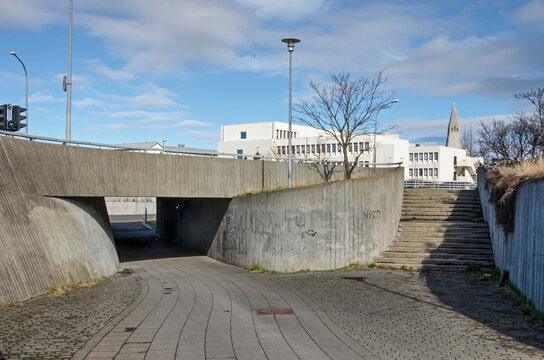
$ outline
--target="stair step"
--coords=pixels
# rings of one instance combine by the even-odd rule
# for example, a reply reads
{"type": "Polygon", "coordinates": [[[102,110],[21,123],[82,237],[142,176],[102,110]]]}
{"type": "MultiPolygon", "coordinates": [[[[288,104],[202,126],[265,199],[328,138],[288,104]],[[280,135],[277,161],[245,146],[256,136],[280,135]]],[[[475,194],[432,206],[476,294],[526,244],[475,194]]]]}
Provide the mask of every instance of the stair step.
{"type": "Polygon", "coordinates": [[[457,260],[474,261],[472,260],[481,261],[493,261],[493,256],[488,254],[472,253],[468,254],[464,253],[445,253],[432,251],[420,252],[402,252],[396,251],[392,249],[391,251],[386,251],[381,258],[410,259],[444,259],[457,260]]]}
{"type": "Polygon", "coordinates": [[[444,248],[445,249],[455,249],[459,251],[468,250],[466,251],[475,249],[480,251],[482,250],[486,250],[492,251],[492,247],[490,243],[480,242],[482,243],[454,243],[432,242],[417,241],[409,242],[402,242],[396,241],[393,245],[391,249],[409,249],[413,248],[418,249],[436,249],[436,250],[444,248]]]}
{"type": "Polygon", "coordinates": [[[460,245],[467,245],[465,244],[459,244],[459,246],[452,244],[447,244],[447,246],[443,244],[437,244],[433,246],[433,244],[425,244],[417,246],[408,246],[404,244],[399,244],[395,243],[388,251],[393,251],[401,253],[414,253],[423,252],[464,254],[472,254],[493,255],[493,249],[491,245],[487,246],[471,246],[469,247],[460,245]]]}
{"type": "Polygon", "coordinates": [[[423,257],[419,258],[401,258],[385,257],[381,257],[374,263],[390,264],[388,263],[403,264],[426,264],[449,265],[465,265],[469,263],[473,263],[482,266],[493,266],[493,260],[483,260],[479,259],[469,260],[464,260],[452,258],[443,259],[441,258],[427,258],[423,257]]]}
{"type": "MultiPolygon", "coordinates": [[[[414,264],[394,263],[390,263],[384,264],[376,262],[375,264],[379,266],[391,267],[399,269],[403,267],[407,267],[414,270],[431,271],[439,271],[458,272],[462,272],[466,271],[466,265],[448,265],[426,264],[414,264]]],[[[486,265],[481,268],[486,268],[486,265]]]]}
{"type": "Polygon", "coordinates": [[[489,240],[489,233],[483,231],[479,232],[459,231],[430,231],[426,233],[421,232],[407,231],[399,231],[396,238],[413,239],[433,238],[448,239],[482,239],[489,240]]]}

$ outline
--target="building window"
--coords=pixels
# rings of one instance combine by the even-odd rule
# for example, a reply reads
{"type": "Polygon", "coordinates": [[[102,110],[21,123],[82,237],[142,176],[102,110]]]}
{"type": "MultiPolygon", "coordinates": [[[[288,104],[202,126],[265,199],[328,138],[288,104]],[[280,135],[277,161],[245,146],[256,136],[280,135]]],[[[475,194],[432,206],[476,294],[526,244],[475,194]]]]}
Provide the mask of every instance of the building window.
{"type": "Polygon", "coordinates": [[[305,152],[310,153],[310,145],[308,145],[306,146],[307,150],[307,151],[305,152]]]}
{"type": "Polygon", "coordinates": [[[305,152],[305,150],[306,146],[304,145],[302,145],[301,148],[302,154],[306,153],[305,152]]]}
{"type": "Polygon", "coordinates": [[[409,156],[409,160],[412,161],[413,161],[413,153],[410,153],[409,156]]]}
{"type": "Polygon", "coordinates": [[[313,143],[311,146],[311,152],[314,153],[315,153],[315,146],[313,143]]]}
{"type": "Polygon", "coordinates": [[[419,157],[420,161],[423,161],[423,153],[419,153],[419,157]]]}
{"type": "Polygon", "coordinates": [[[427,160],[428,160],[428,153],[424,153],[424,159],[427,160]]]}
{"type": "Polygon", "coordinates": [[[243,149],[238,149],[237,152],[238,155],[239,153],[239,156],[237,156],[237,159],[241,159],[244,157],[240,155],[244,154],[243,153],[243,149]]]}
{"type": "Polygon", "coordinates": [[[247,133],[248,132],[244,131],[240,133],[240,138],[242,139],[246,139],[247,137],[247,133]]]}
{"type": "Polygon", "coordinates": [[[435,161],[439,160],[438,159],[438,152],[435,152],[434,155],[435,161]]]}
{"type": "Polygon", "coordinates": [[[426,169],[428,168],[424,169],[424,176],[426,176],[427,178],[428,174],[428,169],[426,169]]]}
{"type": "Polygon", "coordinates": [[[281,146],[278,146],[277,149],[277,155],[280,156],[281,154],[281,146]]]}
{"type": "Polygon", "coordinates": [[[327,152],[330,153],[331,153],[331,144],[327,144],[327,152]]]}
{"type": "Polygon", "coordinates": [[[296,153],[299,154],[300,154],[300,145],[296,145],[296,153]]]}
{"type": "Polygon", "coordinates": [[[369,151],[370,147],[370,143],[369,142],[365,142],[365,151],[369,151]]]}
{"type": "Polygon", "coordinates": [[[321,148],[320,144],[317,144],[316,147],[316,152],[319,154],[321,152],[321,148]]]}
{"type": "Polygon", "coordinates": [[[357,153],[358,151],[358,143],[354,143],[354,152],[357,153]]]}
{"type": "Polygon", "coordinates": [[[414,156],[414,160],[417,161],[418,161],[418,153],[415,153],[414,156]]]}
{"type": "Polygon", "coordinates": [[[365,167],[369,167],[369,161],[368,161],[363,162],[365,163],[365,167]]]}
{"type": "Polygon", "coordinates": [[[282,146],[282,154],[285,155],[286,153],[286,146],[282,146]]]}
{"type": "Polygon", "coordinates": [[[325,144],[322,144],[321,149],[322,149],[322,153],[325,153],[325,144]]]}
{"type": "Polygon", "coordinates": [[[360,152],[363,152],[364,150],[364,143],[362,142],[359,143],[359,148],[360,152]]]}
{"type": "Polygon", "coordinates": [[[297,137],[297,133],[295,132],[293,132],[293,138],[296,138],[297,137]]]}
{"type": "Polygon", "coordinates": [[[409,176],[412,177],[413,175],[413,169],[409,169],[409,176]]]}
{"type": "Polygon", "coordinates": [[[423,169],[419,169],[419,176],[421,176],[422,178],[423,174],[423,169]]]}
{"type": "Polygon", "coordinates": [[[336,153],[336,144],[332,144],[332,152],[335,153],[336,153]]]}
{"type": "Polygon", "coordinates": [[[295,152],[295,147],[296,146],[292,145],[291,152],[293,155],[295,152]]]}
{"type": "Polygon", "coordinates": [[[435,168],[434,171],[434,176],[437,177],[438,177],[438,168],[435,168]]]}
{"type": "Polygon", "coordinates": [[[352,152],[352,143],[349,143],[348,147],[348,151],[351,152],[352,152]]]}
{"type": "Polygon", "coordinates": [[[432,161],[433,161],[433,153],[431,153],[433,152],[429,153],[429,160],[432,161]]]}
{"type": "Polygon", "coordinates": [[[338,144],[338,152],[341,153],[342,151],[342,149],[341,144],[338,144]]]}

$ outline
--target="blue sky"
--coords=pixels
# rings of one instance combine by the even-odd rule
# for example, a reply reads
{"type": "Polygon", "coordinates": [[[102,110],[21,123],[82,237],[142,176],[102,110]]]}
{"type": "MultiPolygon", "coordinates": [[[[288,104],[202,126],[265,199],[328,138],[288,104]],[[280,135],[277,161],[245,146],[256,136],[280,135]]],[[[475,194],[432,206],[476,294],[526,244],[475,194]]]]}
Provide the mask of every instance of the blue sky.
{"type": "MultiPolygon", "coordinates": [[[[477,1],[447,1],[222,0],[74,0],[72,123],[72,139],[109,143],[123,143],[168,140],[166,145],[184,144],[191,147],[216,148],[221,125],[265,121],[288,121],[288,51],[280,39],[291,35],[302,39],[294,51],[294,98],[309,96],[308,81],[328,82],[330,73],[342,71],[371,75],[382,68],[388,78],[385,88],[397,91],[400,102],[380,113],[380,122],[398,124],[400,136],[422,144],[444,143],[451,106],[455,101],[462,128],[471,122],[475,129],[480,122],[503,117],[521,110],[529,110],[524,103],[514,98],[513,94],[544,85],[544,1],[477,1]]],[[[0,0],[0,103],[24,104],[24,75],[21,64],[8,53],[15,50],[27,67],[29,75],[29,120],[31,133],[60,138],[65,137],[66,95],[62,90],[62,77],[67,70],[68,26],[68,0],[0,0]]]]}

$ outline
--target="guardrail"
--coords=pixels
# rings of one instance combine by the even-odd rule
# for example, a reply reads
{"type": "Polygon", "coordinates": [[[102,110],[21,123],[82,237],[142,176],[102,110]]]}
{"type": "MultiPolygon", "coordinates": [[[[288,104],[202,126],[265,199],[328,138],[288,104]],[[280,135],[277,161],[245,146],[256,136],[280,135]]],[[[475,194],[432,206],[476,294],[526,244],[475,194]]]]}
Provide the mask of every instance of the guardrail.
{"type": "MultiPolygon", "coordinates": [[[[159,154],[172,154],[192,156],[222,157],[239,159],[254,160],[288,161],[288,157],[282,157],[263,155],[235,154],[229,153],[224,153],[213,151],[198,151],[180,148],[181,149],[154,149],[122,145],[117,145],[75,140],[68,140],[48,137],[32,134],[11,132],[0,130],[0,134],[8,137],[21,138],[31,141],[38,141],[54,143],[65,145],[71,145],[94,148],[105,149],[131,151],[159,154]]],[[[343,165],[342,161],[333,161],[324,159],[306,158],[293,158],[293,162],[304,163],[325,163],[343,165]]],[[[402,166],[402,162],[393,162],[389,163],[358,163],[358,167],[398,167],[402,166]]]]}
{"type": "Polygon", "coordinates": [[[477,183],[463,182],[439,182],[416,180],[409,180],[404,182],[404,188],[415,188],[438,189],[448,189],[452,190],[453,189],[457,190],[464,189],[468,189],[472,190],[477,188],[477,183]]]}

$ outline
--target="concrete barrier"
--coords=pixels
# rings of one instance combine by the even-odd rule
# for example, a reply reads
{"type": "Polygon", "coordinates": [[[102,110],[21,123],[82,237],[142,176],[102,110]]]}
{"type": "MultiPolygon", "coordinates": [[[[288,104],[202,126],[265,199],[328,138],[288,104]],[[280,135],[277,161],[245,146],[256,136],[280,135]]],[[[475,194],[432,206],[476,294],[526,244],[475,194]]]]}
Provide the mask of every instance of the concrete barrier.
{"type": "Polygon", "coordinates": [[[486,168],[478,168],[478,185],[484,218],[488,223],[492,242],[495,265],[509,272],[509,280],[524,294],[528,300],[532,301],[538,310],[544,311],[544,210],[542,205],[544,201],[544,180],[523,182],[516,192],[514,229],[512,233],[506,233],[496,220],[494,205],[489,202],[489,191],[485,185],[486,168]]]}
{"type": "Polygon", "coordinates": [[[233,198],[230,203],[215,207],[213,213],[224,213],[218,229],[214,229],[215,235],[209,244],[199,243],[200,236],[192,236],[184,231],[183,243],[202,250],[208,247],[207,254],[211,257],[230,264],[247,267],[257,264],[270,270],[287,271],[306,269],[323,270],[338,268],[354,263],[369,263],[392,243],[397,233],[402,208],[403,188],[403,169],[389,170],[379,168],[380,176],[264,193],[233,198]]]}

